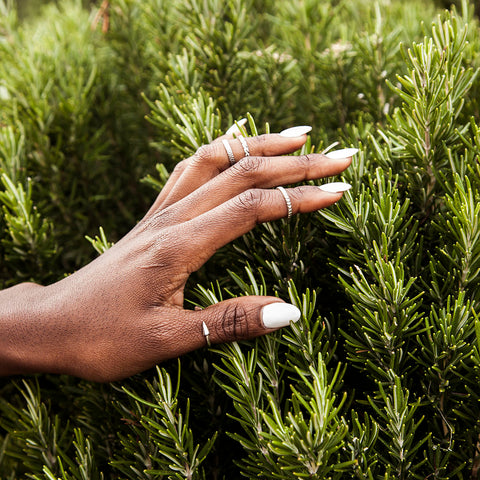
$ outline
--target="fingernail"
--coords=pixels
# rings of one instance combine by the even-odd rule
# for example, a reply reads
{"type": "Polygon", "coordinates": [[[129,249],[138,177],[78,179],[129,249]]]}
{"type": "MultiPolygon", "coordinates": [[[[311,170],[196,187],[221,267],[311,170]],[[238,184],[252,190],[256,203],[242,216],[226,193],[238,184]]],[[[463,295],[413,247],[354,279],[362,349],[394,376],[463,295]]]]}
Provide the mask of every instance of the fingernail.
{"type": "Polygon", "coordinates": [[[341,159],[350,157],[356,154],[359,150],[356,148],[346,148],[344,149],[336,150],[325,154],[328,158],[333,159],[341,159]]]}
{"type": "Polygon", "coordinates": [[[246,118],[242,118],[242,119],[233,124],[226,132],[226,134],[228,134],[241,133],[238,127],[240,126],[240,127],[244,126],[247,122],[247,120],[246,118]]]}
{"type": "Polygon", "coordinates": [[[284,137],[290,138],[299,137],[310,132],[312,130],[312,126],[295,126],[297,127],[292,127],[282,131],[278,134],[284,137]]]}
{"type": "Polygon", "coordinates": [[[343,182],[331,182],[333,183],[329,183],[319,186],[319,188],[323,191],[331,193],[339,193],[344,192],[350,189],[351,185],[347,183],[343,182]]]}
{"type": "Polygon", "coordinates": [[[299,309],[295,305],[279,302],[264,306],[262,310],[262,321],[265,328],[278,328],[288,326],[291,321],[295,322],[299,320],[301,313],[299,309]]]}

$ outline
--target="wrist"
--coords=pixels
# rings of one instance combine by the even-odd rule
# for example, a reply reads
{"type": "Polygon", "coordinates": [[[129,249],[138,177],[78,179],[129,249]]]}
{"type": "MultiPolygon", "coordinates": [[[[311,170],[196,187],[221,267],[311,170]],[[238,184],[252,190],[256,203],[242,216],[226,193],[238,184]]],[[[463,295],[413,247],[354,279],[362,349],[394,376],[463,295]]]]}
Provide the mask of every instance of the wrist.
{"type": "Polygon", "coordinates": [[[6,375],[36,373],[61,373],[61,364],[58,360],[61,344],[57,335],[51,335],[55,328],[54,303],[52,299],[51,291],[53,286],[45,287],[32,283],[23,283],[0,292],[0,375],[6,375]]]}

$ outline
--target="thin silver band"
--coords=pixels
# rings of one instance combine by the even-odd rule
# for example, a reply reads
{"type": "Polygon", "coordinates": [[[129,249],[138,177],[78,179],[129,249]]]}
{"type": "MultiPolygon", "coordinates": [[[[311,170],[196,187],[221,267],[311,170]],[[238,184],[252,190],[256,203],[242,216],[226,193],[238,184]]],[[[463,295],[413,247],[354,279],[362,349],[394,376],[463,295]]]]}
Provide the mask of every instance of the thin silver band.
{"type": "Polygon", "coordinates": [[[227,153],[230,165],[232,166],[236,163],[234,155],[231,147],[228,141],[224,139],[223,138],[222,142],[224,146],[227,153]]]}
{"type": "Polygon", "coordinates": [[[287,208],[287,218],[290,218],[292,215],[292,205],[291,200],[287,192],[283,187],[279,186],[277,187],[276,187],[282,194],[285,200],[287,208]]]}
{"type": "Polygon", "coordinates": [[[250,156],[248,145],[244,137],[243,136],[239,136],[237,137],[240,142],[241,143],[246,157],[250,156]]]}
{"type": "Polygon", "coordinates": [[[207,344],[208,347],[211,347],[211,342],[209,337],[210,335],[210,333],[207,326],[205,322],[202,322],[203,334],[205,337],[207,344]]]}

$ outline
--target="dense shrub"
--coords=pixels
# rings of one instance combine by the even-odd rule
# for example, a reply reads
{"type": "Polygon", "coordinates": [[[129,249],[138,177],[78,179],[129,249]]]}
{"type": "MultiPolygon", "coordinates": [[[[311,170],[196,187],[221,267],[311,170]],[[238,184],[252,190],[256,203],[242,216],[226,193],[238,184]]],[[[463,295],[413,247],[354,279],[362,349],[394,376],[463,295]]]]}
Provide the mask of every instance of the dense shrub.
{"type": "Polygon", "coordinates": [[[480,433],[480,209],[479,26],[472,6],[466,0],[444,12],[433,1],[253,0],[112,0],[91,11],[77,0],[46,7],[38,18],[19,23],[14,6],[0,0],[0,281],[4,288],[24,280],[51,283],[85,264],[127,232],[143,214],[177,162],[223,132],[235,120],[249,114],[249,132],[277,131],[300,123],[314,126],[307,148],[313,151],[353,146],[361,150],[342,178],[354,186],[334,208],[262,226],[220,251],[190,282],[186,295],[188,304],[205,306],[231,296],[269,293],[298,304],[303,318],[292,327],[257,340],[199,351],[122,382],[104,386],[65,376],[44,375],[0,380],[0,477],[5,479],[196,478],[308,478],[421,479],[480,478],[480,433]]]}

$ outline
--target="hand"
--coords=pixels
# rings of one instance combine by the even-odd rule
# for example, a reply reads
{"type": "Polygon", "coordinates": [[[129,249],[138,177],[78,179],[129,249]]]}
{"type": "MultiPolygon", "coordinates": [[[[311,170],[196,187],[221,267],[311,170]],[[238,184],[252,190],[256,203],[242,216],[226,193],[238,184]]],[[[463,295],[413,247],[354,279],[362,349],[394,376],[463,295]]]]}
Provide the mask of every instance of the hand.
{"type": "MultiPolygon", "coordinates": [[[[350,149],[330,157],[322,155],[282,156],[300,149],[306,139],[305,133],[292,137],[279,134],[270,134],[246,139],[250,156],[246,157],[241,142],[227,135],[200,149],[190,158],[178,164],[166,185],[144,218],[122,239],[94,261],[65,279],[46,287],[30,284],[22,284],[0,293],[0,374],[36,372],[65,373],[96,381],[109,381],[123,378],[147,369],[160,362],[207,345],[203,323],[208,327],[211,344],[251,338],[271,332],[299,319],[299,310],[275,297],[249,296],[228,300],[199,311],[183,310],[183,291],[189,275],[200,268],[219,248],[254,228],[258,224],[287,216],[287,204],[282,192],[272,187],[340,174],[350,164],[351,158],[341,153],[352,154],[350,149]],[[231,167],[223,141],[227,140],[238,162],[231,167]]],[[[315,186],[301,186],[287,189],[294,214],[314,211],[331,205],[341,198],[342,193],[326,192],[315,186]]]]}

